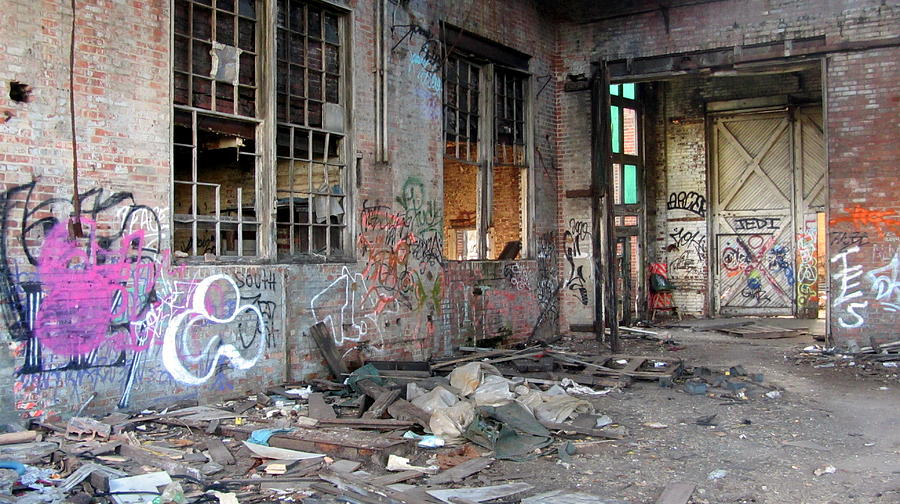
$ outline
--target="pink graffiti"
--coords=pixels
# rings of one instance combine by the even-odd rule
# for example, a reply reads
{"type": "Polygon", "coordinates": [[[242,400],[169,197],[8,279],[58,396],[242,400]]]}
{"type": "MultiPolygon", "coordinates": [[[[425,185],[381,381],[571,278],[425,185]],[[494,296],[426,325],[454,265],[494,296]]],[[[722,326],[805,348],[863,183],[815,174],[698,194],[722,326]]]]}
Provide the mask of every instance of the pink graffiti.
{"type": "Polygon", "coordinates": [[[152,292],[158,273],[157,264],[142,262],[141,253],[144,242],[144,235],[142,230],[123,236],[118,251],[104,249],[99,245],[96,222],[82,217],[81,222],[88,235],[86,246],[75,239],[69,239],[66,223],[59,223],[47,234],[38,263],[38,271],[45,290],[45,295],[35,321],[35,334],[46,348],[61,356],[77,356],[89,353],[110,340],[119,350],[139,346],[133,327],[123,331],[111,331],[111,326],[118,324],[125,325],[140,318],[145,307],[146,293],[152,292]]]}

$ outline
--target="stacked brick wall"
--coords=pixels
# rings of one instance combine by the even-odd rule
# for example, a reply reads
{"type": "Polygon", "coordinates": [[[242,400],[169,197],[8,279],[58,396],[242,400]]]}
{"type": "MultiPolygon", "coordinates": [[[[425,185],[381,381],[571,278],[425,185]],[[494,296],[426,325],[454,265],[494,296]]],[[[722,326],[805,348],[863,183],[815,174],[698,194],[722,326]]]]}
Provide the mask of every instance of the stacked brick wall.
{"type": "Polygon", "coordinates": [[[87,412],[169,405],[178,399],[205,401],[252,392],[286,377],[297,380],[326,374],[321,354],[308,335],[309,326],[323,321],[350,363],[368,359],[423,359],[452,351],[458,345],[493,338],[510,343],[555,330],[557,317],[555,143],[554,84],[534,100],[536,142],[543,155],[533,174],[536,214],[531,216],[529,261],[452,263],[443,258],[442,128],[440,62],[423,59],[422,47],[436,42],[442,20],[533,56],[528,70],[536,76],[533,95],[549,78],[556,33],[530,2],[384,2],[390,23],[416,26],[413,34],[386,27],[388,87],[388,163],[375,160],[375,1],[335,2],[351,8],[352,149],[348,161],[356,187],[348,206],[356,262],[333,264],[229,264],[183,265],[171,249],[169,1],[119,2],[88,0],[78,2],[75,68],[76,117],[84,238],[71,239],[66,223],[72,211],[71,150],[68,113],[68,29],[71,18],[67,3],[14,1],[4,9],[10,19],[0,29],[0,176],[3,186],[3,341],[0,374],[5,404],[15,404],[15,416],[69,415],[88,402],[87,412]],[[12,81],[31,85],[31,99],[19,102],[7,97],[12,81]]]}
{"type": "Polygon", "coordinates": [[[855,340],[861,345],[895,340],[900,312],[900,171],[897,167],[900,103],[900,49],[891,48],[834,55],[828,58],[827,103],[828,154],[830,171],[829,186],[830,205],[829,222],[831,285],[831,325],[833,333],[839,340],[855,340]]]}

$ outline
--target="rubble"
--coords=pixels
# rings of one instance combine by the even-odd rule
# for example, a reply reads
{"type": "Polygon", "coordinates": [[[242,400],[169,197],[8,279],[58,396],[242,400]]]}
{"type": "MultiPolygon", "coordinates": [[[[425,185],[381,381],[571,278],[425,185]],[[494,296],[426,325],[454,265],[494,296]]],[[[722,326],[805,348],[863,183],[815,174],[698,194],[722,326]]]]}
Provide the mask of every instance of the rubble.
{"type": "MultiPolygon", "coordinates": [[[[64,495],[82,495],[116,503],[183,502],[288,502],[316,494],[322,503],[341,495],[355,502],[427,503],[448,502],[478,502],[533,493],[531,484],[512,481],[498,481],[478,475],[500,460],[521,461],[547,456],[568,467],[578,458],[602,449],[601,442],[626,438],[628,429],[598,407],[637,380],[665,380],[676,388],[702,387],[702,394],[746,401],[748,392],[764,389],[770,396],[781,392],[738,364],[721,370],[685,367],[680,360],[630,356],[597,356],[531,347],[520,350],[471,350],[470,355],[430,364],[427,373],[418,362],[371,362],[341,376],[343,383],[319,379],[309,384],[286,383],[214,405],[178,407],[129,415],[118,413],[101,418],[74,417],[65,424],[42,422],[30,431],[0,437],[0,453],[27,468],[64,457],[67,463],[50,469],[49,486],[24,487],[17,472],[12,472],[10,492],[19,497],[44,498],[45,487],[64,495]],[[27,442],[2,445],[4,439],[27,442]]],[[[562,492],[538,494],[522,502],[548,502],[555,497],[580,502],[617,502],[594,495],[562,492]]],[[[650,429],[669,429],[670,423],[647,421],[635,424],[650,429]]],[[[695,420],[697,425],[715,426],[716,413],[695,420]]]]}

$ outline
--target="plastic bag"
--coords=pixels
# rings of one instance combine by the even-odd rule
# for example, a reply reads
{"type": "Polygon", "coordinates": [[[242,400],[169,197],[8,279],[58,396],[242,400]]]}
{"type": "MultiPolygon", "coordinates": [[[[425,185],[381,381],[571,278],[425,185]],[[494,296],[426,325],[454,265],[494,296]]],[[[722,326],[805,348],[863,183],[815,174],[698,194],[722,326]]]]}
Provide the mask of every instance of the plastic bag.
{"type": "Polygon", "coordinates": [[[567,395],[547,396],[544,403],[536,407],[534,412],[539,421],[546,422],[560,423],[565,421],[576,413],[588,413],[593,412],[593,408],[589,402],[567,395]]]}
{"type": "Polygon", "coordinates": [[[459,402],[459,398],[454,394],[442,386],[437,386],[431,391],[412,400],[412,404],[431,414],[437,410],[447,408],[459,402]]]}
{"type": "Polygon", "coordinates": [[[483,371],[479,363],[474,362],[455,368],[450,374],[450,384],[460,391],[460,395],[465,397],[473,393],[482,382],[483,376],[483,371]]]}
{"type": "Polygon", "coordinates": [[[489,375],[484,377],[481,385],[474,391],[473,398],[477,406],[496,406],[504,404],[515,398],[515,396],[509,389],[509,381],[502,377],[498,376],[489,375]]]}
{"type": "Polygon", "coordinates": [[[432,415],[429,423],[429,427],[433,434],[438,437],[444,439],[447,444],[453,444],[459,442],[466,429],[473,421],[475,417],[475,408],[469,401],[461,401],[453,406],[443,409],[436,410],[432,415]]]}
{"type": "Polygon", "coordinates": [[[481,384],[485,375],[495,375],[500,376],[501,374],[495,366],[486,363],[472,362],[454,369],[449,376],[451,386],[460,391],[460,396],[466,397],[473,393],[481,384]]]}
{"type": "Polygon", "coordinates": [[[172,503],[179,504],[184,504],[186,501],[183,489],[179,483],[173,481],[166,486],[160,495],[152,500],[153,504],[168,504],[172,503]]]}
{"type": "Polygon", "coordinates": [[[519,394],[516,401],[525,407],[529,411],[534,415],[534,410],[544,402],[543,400],[542,393],[538,390],[528,389],[525,387],[517,387],[517,393],[519,394]],[[525,388],[525,391],[520,391],[519,388],[525,388]]]}

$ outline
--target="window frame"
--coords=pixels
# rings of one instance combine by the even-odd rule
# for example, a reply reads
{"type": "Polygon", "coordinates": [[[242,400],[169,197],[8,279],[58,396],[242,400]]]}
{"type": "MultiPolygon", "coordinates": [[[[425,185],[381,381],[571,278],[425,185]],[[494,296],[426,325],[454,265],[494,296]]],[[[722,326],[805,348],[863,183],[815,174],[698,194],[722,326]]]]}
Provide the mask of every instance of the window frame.
{"type": "MultiPolygon", "coordinates": [[[[444,258],[449,261],[498,261],[507,259],[492,259],[488,257],[488,240],[494,217],[493,213],[496,135],[496,76],[497,70],[520,76],[523,80],[524,151],[525,155],[524,164],[520,169],[520,190],[521,248],[518,255],[519,259],[530,259],[533,248],[531,243],[534,209],[533,189],[534,185],[534,129],[533,74],[526,70],[505,65],[477,55],[454,49],[445,58],[445,63],[452,58],[457,58],[477,67],[480,72],[478,87],[478,136],[474,139],[477,151],[477,161],[473,162],[457,158],[452,160],[477,166],[476,210],[477,258],[467,259],[444,258]]],[[[446,74],[442,76],[442,125],[441,136],[443,148],[441,152],[442,177],[447,155],[446,85],[447,81],[446,74]]],[[[495,242],[492,252],[501,253],[505,244],[499,247],[495,242]]],[[[453,239],[446,236],[448,229],[445,222],[445,239],[453,239]]],[[[446,73],[446,63],[443,69],[446,73]]]]}
{"type": "MultiPolygon", "coordinates": [[[[277,28],[278,0],[255,0],[257,10],[256,33],[256,117],[236,117],[240,120],[255,122],[256,163],[255,200],[257,235],[257,253],[253,255],[228,255],[176,257],[179,262],[189,264],[259,264],[348,263],[357,260],[352,236],[358,224],[355,217],[358,182],[359,155],[353,156],[354,133],[352,111],[354,100],[352,54],[353,50],[354,10],[346,5],[328,0],[300,0],[305,3],[329,10],[337,16],[340,25],[339,42],[341,46],[339,91],[342,110],[343,132],[324,130],[324,106],[322,132],[342,135],[344,206],[344,225],[341,235],[342,253],[329,256],[278,256],[276,239],[276,175],[277,167],[276,136],[278,125],[277,114],[277,28]]],[[[175,149],[174,132],[176,111],[175,96],[175,1],[171,0],[170,5],[169,124],[169,193],[168,204],[170,209],[168,242],[172,251],[176,251],[175,232],[175,149]]],[[[220,116],[224,114],[194,107],[176,106],[184,112],[220,116]]],[[[240,0],[235,0],[236,9],[240,0]]]]}

